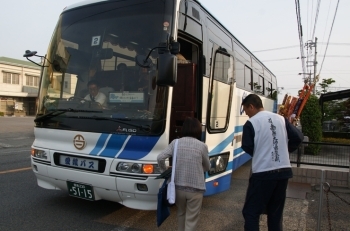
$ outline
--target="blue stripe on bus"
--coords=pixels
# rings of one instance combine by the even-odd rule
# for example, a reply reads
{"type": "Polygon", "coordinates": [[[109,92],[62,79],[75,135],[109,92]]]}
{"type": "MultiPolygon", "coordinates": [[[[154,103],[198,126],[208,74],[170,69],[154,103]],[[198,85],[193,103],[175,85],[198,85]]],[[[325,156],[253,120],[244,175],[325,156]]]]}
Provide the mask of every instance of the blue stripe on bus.
{"type": "Polygon", "coordinates": [[[214,154],[221,153],[232,141],[234,137],[234,133],[231,134],[224,140],[220,143],[213,149],[209,152],[209,155],[214,154]]]}
{"type": "Polygon", "coordinates": [[[220,153],[231,143],[234,138],[234,136],[235,134],[243,131],[243,126],[236,126],[234,130],[234,133],[230,134],[227,138],[220,143],[213,149],[209,152],[209,155],[220,153]]]}
{"type": "Polygon", "coordinates": [[[206,192],[205,190],[204,196],[207,196],[219,193],[227,190],[230,188],[231,178],[231,174],[228,174],[220,178],[205,183],[206,187],[206,192]],[[219,184],[216,186],[214,186],[214,182],[216,182],[219,184]]]}
{"type": "Polygon", "coordinates": [[[234,171],[244,164],[251,159],[251,156],[249,154],[245,153],[241,155],[233,160],[232,165],[232,171],[234,171]]]}
{"type": "Polygon", "coordinates": [[[232,170],[233,165],[231,164],[234,162],[231,161],[229,162],[228,163],[226,169],[227,170],[232,170]]]}
{"type": "Polygon", "coordinates": [[[239,126],[237,126],[235,127],[235,131],[233,132],[238,133],[243,131],[243,125],[239,126]]]}
{"type": "Polygon", "coordinates": [[[240,148],[235,149],[233,153],[234,157],[235,156],[245,151],[240,147],[240,148]]]}
{"type": "Polygon", "coordinates": [[[129,135],[112,135],[107,144],[105,148],[101,153],[100,156],[105,157],[115,157],[115,156],[121,149],[124,143],[128,136],[129,135]]]}
{"type": "Polygon", "coordinates": [[[144,136],[132,136],[126,145],[124,149],[120,154],[117,159],[122,159],[137,160],[142,158],[149,154],[149,153],[153,148],[158,141],[160,137],[148,136],[150,137],[144,136]]]}
{"type": "Polygon", "coordinates": [[[90,153],[90,155],[97,155],[103,147],[109,135],[110,134],[101,134],[94,148],[90,153]]]}

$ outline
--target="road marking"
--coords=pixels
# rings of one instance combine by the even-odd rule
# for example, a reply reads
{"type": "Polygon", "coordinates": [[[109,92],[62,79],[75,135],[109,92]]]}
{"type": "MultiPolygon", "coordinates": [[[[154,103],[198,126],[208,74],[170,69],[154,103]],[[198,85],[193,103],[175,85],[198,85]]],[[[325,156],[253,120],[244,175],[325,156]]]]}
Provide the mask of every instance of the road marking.
{"type": "Polygon", "coordinates": [[[13,169],[11,170],[1,171],[0,174],[3,174],[17,172],[24,171],[32,169],[32,167],[26,167],[28,168],[13,169]]]}
{"type": "Polygon", "coordinates": [[[17,150],[13,151],[15,150],[1,151],[4,150],[0,148],[0,154],[11,153],[18,153],[26,151],[30,153],[31,149],[27,149],[17,150]]]}

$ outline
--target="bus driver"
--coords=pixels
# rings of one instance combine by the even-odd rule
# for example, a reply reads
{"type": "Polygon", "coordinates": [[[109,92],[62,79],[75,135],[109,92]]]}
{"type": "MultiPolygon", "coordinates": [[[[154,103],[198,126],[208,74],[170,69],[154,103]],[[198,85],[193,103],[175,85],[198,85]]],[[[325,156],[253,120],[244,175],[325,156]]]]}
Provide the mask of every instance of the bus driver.
{"type": "Polygon", "coordinates": [[[87,85],[89,93],[89,94],[85,96],[84,100],[89,101],[95,102],[99,103],[102,107],[106,107],[107,105],[107,99],[105,94],[101,92],[99,92],[99,85],[97,81],[95,80],[90,80],[87,85]]]}

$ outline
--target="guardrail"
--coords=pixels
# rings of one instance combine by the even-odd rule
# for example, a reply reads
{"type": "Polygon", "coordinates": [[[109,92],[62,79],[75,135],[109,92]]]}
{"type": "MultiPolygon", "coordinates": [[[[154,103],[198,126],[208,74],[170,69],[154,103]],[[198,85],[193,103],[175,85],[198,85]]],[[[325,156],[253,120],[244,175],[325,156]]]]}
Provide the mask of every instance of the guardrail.
{"type": "Polygon", "coordinates": [[[296,164],[299,168],[301,164],[308,165],[312,165],[332,167],[345,168],[349,168],[350,158],[350,144],[322,143],[318,142],[302,142],[298,149],[290,154],[290,162],[296,164]],[[320,150],[316,154],[312,154],[308,149],[309,145],[317,146],[320,150]]]}

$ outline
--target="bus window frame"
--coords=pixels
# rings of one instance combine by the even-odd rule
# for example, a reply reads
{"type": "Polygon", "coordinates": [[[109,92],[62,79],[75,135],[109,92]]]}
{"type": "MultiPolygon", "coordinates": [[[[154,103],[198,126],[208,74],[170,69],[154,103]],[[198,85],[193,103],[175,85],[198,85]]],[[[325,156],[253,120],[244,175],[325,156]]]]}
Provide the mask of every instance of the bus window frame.
{"type": "Polygon", "coordinates": [[[232,105],[232,101],[234,81],[230,82],[223,82],[216,79],[214,77],[215,64],[216,60],[217,54],[220,54],[226,56],[230,59],[230,66],[232,65],[234,68],[234,61],[235,63],[234,55],[229,51],[227,51],[223,49],[216,44],[214,43],[211,61],[210,77],[209,82],[208,96],[207,109],[207,130],[209,134],[222,133],[226,132],[229,126],[228,127],[230,120],[230,114],[232,105]],[[212,97],[214,81],[216,81],[220,83],[230,85],[229,94],[229,98],[227,106],[225,125],[225,126],[216,129],[211,127],[212,97]]]}

